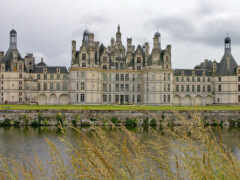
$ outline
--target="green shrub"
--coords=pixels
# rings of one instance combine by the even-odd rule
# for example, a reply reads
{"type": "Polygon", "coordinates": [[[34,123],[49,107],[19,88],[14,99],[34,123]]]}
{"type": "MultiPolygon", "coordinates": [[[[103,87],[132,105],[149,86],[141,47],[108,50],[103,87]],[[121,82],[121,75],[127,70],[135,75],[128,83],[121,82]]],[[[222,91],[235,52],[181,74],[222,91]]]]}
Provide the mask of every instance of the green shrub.
{"type": "Polygon", "coordinates": [[[15,127],[19,127],[20,125],[20,121],[14,121],[14,125],[15,127]]]}
{"type": "Polygon", "coordinates": [[[82,122],[81,123],[81,127],[87,127],[91,126],[90,122],[86,121],[82,122]]]}
{"type": "Polygon", "coordinates": [[[59,125],[62,126],[64,125],[63,121],[63,117],[61,113],[58,113],[56,116],[57,123],[58,127],[59,125]]]}
{"type": "Polygon", "coordinates": [[[143,120],[143,126],[145,127],[149,126],[149,119],[147,118],[143,120]]]}
{"type": "Polygon", "coordinates": [[[127,118],[125,123],[126,127],[133,128],[137,127],[137,120],[135,119],[129,119],[127,118]]]}
{"type": "Polygon", "coordinates": [[[114,117],[113,118],[112,116],[111,121],[114,125],[117,125],[119,122],[118,118],[114,117]]]}
{"type": "Polygon", "coordinates": [[[44,120],[44,119],[41,113],[38,113],[38,124],[41,125],[43,120],[44,120]]]}
{"type": "Polygon", "coordinates": [[[157,122],[156,119],[152,119],[150,122],[150,126],[152,127],[156,127],[157,126],[157,122]]]}
{"type": "Polygon", "coordinates": [[[75,128],[77,125],[77,120],[75,119],[72,120],[72,124],[75,128]]]}
{"type": "Polygon", "coordinates": [[[38,121],[35,120],[31,122],[31,126],[34,127],[39,127],[40,125],[38,121]]]}
{"type": "Polygon", "coordinates": [[[7,118],[1,123],[1,126],[7,127],[5,126],[11,126],[11,120],[7,118]]]}

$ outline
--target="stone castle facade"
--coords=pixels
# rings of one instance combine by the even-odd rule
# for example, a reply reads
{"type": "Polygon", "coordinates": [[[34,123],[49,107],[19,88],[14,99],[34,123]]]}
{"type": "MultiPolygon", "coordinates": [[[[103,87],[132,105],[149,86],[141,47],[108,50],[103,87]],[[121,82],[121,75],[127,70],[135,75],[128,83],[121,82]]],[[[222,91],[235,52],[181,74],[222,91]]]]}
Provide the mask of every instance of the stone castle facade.
{"type": "Polygon", "coordinates": [[[149,43],[135,47],[132,43],[132,39],[128,37],[126,48],[122,42],[122,35],[120,30],[120,26],[118,26],[115,38],[111,39],[110,46],[107,47],[94,40],[94,34],[87,31],[84,32],[81,45],[77,47],[76,41],[72,41],[72,53],[71,66],[69,69],[61,66],[47,66],[42,58],[41,63],[36,63],[33,54],[28,54],[23,58],[19,52],[17,46],[17,32],[14,30],[10,31],[10,43],[9,48],[6,53],[0,51],[0,104],[113,104],[166,105],[188,105],[233,104],[240,104],[240,70],[231,53],[231,39],[228,37],[224,39],[225,47],[224,56],[220,62],[206,60],[193,69],[172,69],[171,44],[162,49],[160,32],[155,33],[153,39],[153,46],[151,49],[149,43]]]}

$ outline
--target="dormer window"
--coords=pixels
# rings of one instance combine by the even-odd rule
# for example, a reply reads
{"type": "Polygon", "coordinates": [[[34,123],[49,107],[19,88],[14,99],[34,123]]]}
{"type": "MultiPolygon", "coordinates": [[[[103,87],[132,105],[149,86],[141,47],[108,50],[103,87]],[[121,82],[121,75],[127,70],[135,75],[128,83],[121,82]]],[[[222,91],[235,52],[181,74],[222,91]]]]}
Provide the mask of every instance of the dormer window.
{"type": "Polygon", "coordinates": [[[137,63],[141,63],[141,57],[137,57],[137,63]]]}
{"type": "Polygon", "coordinates": [[[82,54],[82,60],[86,60],[86,54],[82,54]]]}
{"type": "Polygon", "coordinates": [[[103,58],[103,63],[107,63],[107,57],[105,55],[103,58]]]}

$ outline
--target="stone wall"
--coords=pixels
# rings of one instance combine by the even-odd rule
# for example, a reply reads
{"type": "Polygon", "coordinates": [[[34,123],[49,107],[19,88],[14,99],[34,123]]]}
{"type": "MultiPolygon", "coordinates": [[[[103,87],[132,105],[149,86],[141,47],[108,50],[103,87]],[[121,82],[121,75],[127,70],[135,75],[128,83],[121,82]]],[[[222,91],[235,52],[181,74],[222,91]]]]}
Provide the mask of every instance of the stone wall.
{"type": "Polygon", "coordinates": [[[138,124],[142,124],[144,119],[148,119],[150,120],[155,119],[158,124],[168,124],[169,122],[173,123],[177,125],[181,125],[184,120],[195,122],[199,119],[204,120],[208,124],[220,124],[228,126],[229,125],[235,125],[240,124],[240,111],[183,111],[174,112],[170,111],[99,111],[89,110],[91,111],[83,110],[78,111],[74,110],[66,110],[62,111],[52,110],[0,110],[0,124],[4,123],[6,120],[12,124],[25,125],[30,125],[39,121],[40,119],[42,125],[57,125],[59,119],[62,119],[65,125],[72,125],[74,120],[77,125],[79,125],[86,122],[91,124],[104,125],[108,124],[112,118],[117,118],[119,121],[124,123],[126,119],[137,119],[138,124]]]}

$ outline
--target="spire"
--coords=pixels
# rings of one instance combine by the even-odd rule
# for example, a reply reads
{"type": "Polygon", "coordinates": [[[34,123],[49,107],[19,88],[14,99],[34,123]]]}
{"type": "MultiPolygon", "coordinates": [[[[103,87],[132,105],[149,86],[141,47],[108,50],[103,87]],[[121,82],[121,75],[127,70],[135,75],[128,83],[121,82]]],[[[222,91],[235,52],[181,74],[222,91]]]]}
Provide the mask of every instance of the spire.
{"type": "Polygon", "coordinates": [[[10,32],[10,42],[9,49],[17,49],[17,34],[16,30],[12,29],[10,32]]]}
{"type": "Polygon", "coordinates": [[[118,23],[118,27],[117,30],[118,28],[118,33],[120,33],[120,25],[118,23]]]}
{"type": "Polygon", "coordinates": [[[121,44],[121,38],[120,25],[118,25],[117,29],[116,38],[116,42],[121,44]]]}

